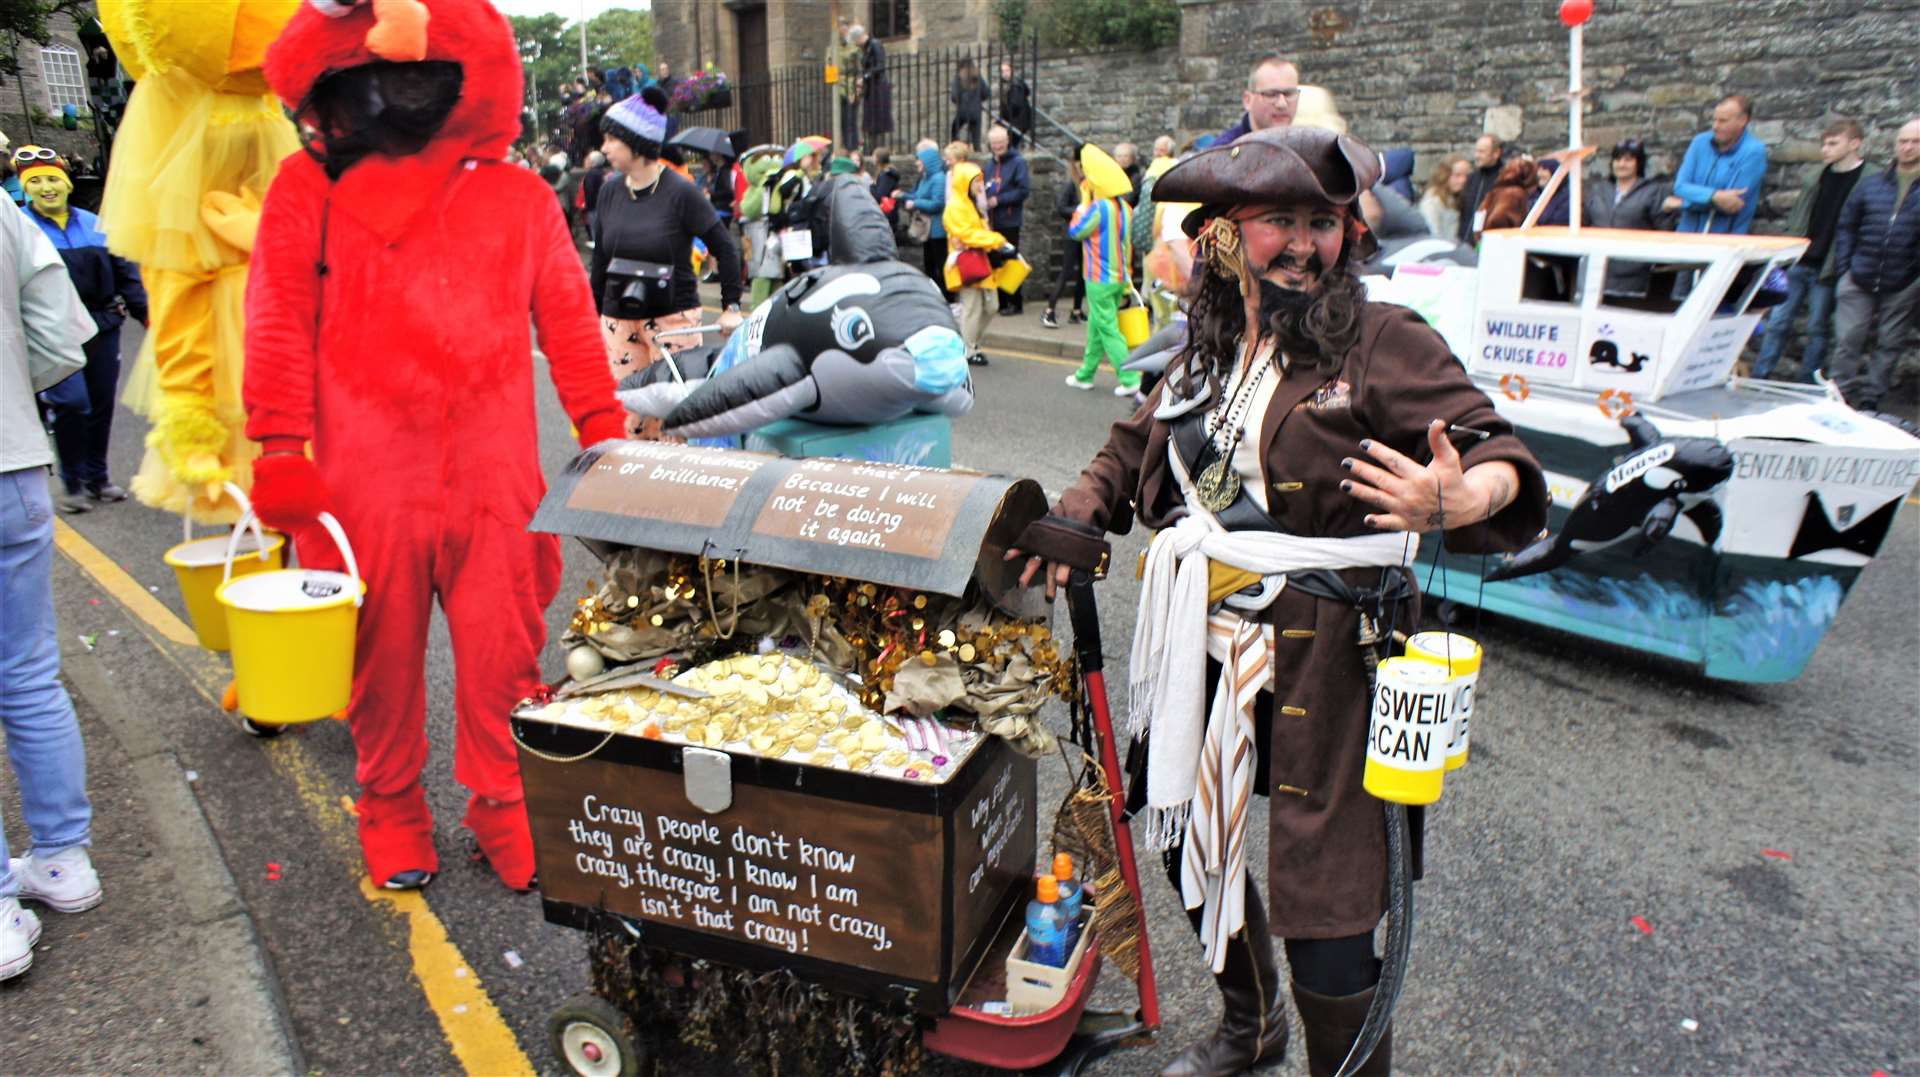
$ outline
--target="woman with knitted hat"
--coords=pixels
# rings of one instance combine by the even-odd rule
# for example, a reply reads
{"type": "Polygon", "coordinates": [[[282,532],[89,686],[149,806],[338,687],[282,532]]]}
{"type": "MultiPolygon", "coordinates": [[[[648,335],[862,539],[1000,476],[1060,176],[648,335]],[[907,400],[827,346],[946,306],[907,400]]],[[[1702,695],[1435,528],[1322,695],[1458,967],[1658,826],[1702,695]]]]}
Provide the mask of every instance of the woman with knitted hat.
{"type": "Polygon", "coordinates": [[[90,410],[83,414],[60,408],[55,415],[55,438],[65,493],[59,507],[69,513],[87,512],[93,504],[123,501],[129,494],[109,478],[106,460],[121,364],[119,327],[128,312],[143,324],[148,318],[148,297],[136,266],[108,251],[107,238],[94,214],[68,204],[73,185],[64,161],[52,150],[27,144],[14,152],[11,161],[28,198],[27,211],[61,255],[76,288],[100,331],[84,345],[87,360],[83,375],[90,410]]]}
{"type": "MultiPolygon", "coordinates": [[[[662,157],[667,131],[667,117],[637,94],[611,106],[601,120],[602,150],[613,173],[600,189],[595,212],[591,281],[615,381],[654,363],[666,351],[678,351],[700,342],[693,334],[656,339],[657,332],[699,326],[702,314],[691,259],[693,240],[700,239],[717,262],[724,310],[719,322],[728,333],[740,324],[741,277],[738,247],[700,188],[667,166],[662,157]]],[[[627,416],[628,436],[657,436],[657,429],[643,432],[641,417],[627,416]]]]}

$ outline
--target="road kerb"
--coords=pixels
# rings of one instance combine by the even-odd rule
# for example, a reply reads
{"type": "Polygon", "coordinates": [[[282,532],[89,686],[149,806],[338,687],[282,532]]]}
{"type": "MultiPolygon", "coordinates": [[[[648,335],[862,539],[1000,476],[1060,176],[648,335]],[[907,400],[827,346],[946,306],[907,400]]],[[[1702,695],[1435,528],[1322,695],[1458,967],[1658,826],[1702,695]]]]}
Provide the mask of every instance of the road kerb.
{"type": "MultiPolygon", "coordinates": [[[[387,901],[388,893],[363,885],[363,893],[372,904],[391,906],[408,917],[412,969],[455,1057],[474,1074],[533,1073],[534,1066],[486,994],[481,982],[423,898],[404,906],[387,901]],[[424,935],[439,942],[423,951],[418,942],[424,935]],[[424,952],[431,959],[424,968],[418,961],[424,952]]],[[[136,625],[166,661],[181,670],[196,693],[210,704],[209,713],[220,715],[219,701],[230,675],[225,664],[201,649],[191,628],[133,579],[125,570],[64,521],[55,520],[55,546],[131,615],[136,625]]],[[[284,739],[264,747],[263,755],[296,793],[315,825],[350,856],[358,854],[350,816],[337,806],[347,798],[337,785],[326,778],[300,742],[284,739]]],[[[221,873],[231,880],[221,859],[221,873]]],[[[207,855],[218,857],[217,846],[207,855]]]]}

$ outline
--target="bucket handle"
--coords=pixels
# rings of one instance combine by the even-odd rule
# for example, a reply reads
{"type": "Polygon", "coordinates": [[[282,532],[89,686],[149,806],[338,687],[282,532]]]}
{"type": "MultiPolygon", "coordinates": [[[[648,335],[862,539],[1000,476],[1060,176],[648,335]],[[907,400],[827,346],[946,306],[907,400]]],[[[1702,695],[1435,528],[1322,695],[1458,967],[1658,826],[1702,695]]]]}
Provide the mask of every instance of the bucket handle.
{"type": "MultiPolygon", "coordinates": [[[[245,493],[233,481],[223,483],[224,490],[243,510],[242,518],[236,523],[235,532],[239,531],[250,522],[260,561],[269,561],[269,551],[258,519],[252,515],[250,502],[245,493]]],[[[191,510],[192,494],[189,490],[187,510],[183,514],[182,544],[193,540],[191,510]]]]}
{"type": "MultiPolygon", "coordinates": [[[[363,586],[356,559],[350,544],[337,519],[330,512],[321,512],[316,519],[326,529],[342,556],[353,585],[353,603],[356,608],[362,606],[364,601],[363,586]]],[[[233,561],[237,551],[239,537],[245,524],[256,523],[250,505],[228,540],[223,571],[223,584],[231,579],[233,561]]]]}

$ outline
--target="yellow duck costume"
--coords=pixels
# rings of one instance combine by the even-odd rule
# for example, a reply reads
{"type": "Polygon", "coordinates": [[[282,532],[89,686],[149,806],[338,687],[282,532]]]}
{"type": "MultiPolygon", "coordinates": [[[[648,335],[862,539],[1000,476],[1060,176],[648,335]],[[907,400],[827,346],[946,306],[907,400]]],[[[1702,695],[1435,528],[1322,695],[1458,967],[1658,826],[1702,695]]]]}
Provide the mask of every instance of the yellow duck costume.
{"type": "Polygon", "coordinates": [[[230,522],[239,511],[220,487],[226,480],[248,488],[257,447],[245,437],[241,392],[246,277],[264,194],[283,159],[300,149],[296,132],[267,87],[260,69],[267,49],[298,7],[298,0],[99,0],[99,16],[122,64],[137,82],[115,145],[101,214],[112,252],[140,263],[151,301],[151,324],[122,400],[151,421],[147,453],[131,489],[143,503],[212,522],[230,522]]]}

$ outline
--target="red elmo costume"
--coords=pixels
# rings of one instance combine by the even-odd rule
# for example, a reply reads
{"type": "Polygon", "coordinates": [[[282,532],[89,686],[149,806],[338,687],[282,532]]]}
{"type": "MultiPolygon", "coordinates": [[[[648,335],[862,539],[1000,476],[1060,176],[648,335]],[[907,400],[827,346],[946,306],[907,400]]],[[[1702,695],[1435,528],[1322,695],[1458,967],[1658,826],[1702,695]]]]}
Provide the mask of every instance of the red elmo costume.
{"type": "Polygon", "coordinates": [[[622,424],[585,274],[550,190],[536,175],[501,161],[520,129],[521,66],[508,23],[484,0],[309,0],[268,53],[266,73],[273,90],[307,121],[316,83],[335,87],[364,76],[357,101],[390,104],[364,89],[401,68],[455,75],[437,122],[422,135],[417,104],[392,91],[418,139],[379,142],[380,149],[347,159],[333,154],[353,133],[324,120],[302,132],[310,150],[285,161],[265,201],[248,290],[244,389],[248,436],[263,444],[254,497],[263,520],[293,530],[305,564],[331,559],[311,515],[330,506],[353,543],[369,590],[360,622],[350,723],[358,758],[360,839],[375,883],[421,886],[439,868],[421,776],[427,757],[423,660],[432,601],[438,597],[450,626],[457,675],[455,777],[472,792],[465,819],[498,876],[516,890],[530,887],[535,866],[507,713],[539,684],[545,613],[558,588],[562,562],[556,538],[526,531],[545,486],[539,470],[529,322],[537,327],[559,397],[586,444],[621,435],[622,424]]]}

